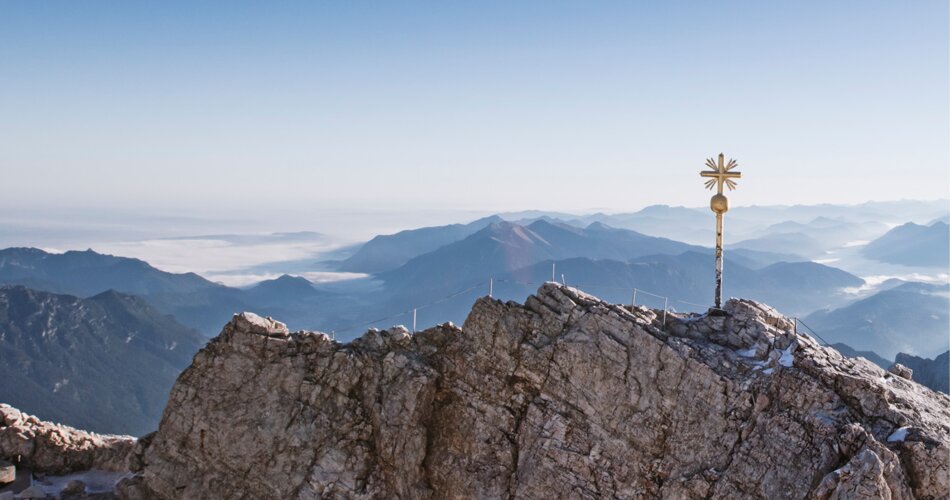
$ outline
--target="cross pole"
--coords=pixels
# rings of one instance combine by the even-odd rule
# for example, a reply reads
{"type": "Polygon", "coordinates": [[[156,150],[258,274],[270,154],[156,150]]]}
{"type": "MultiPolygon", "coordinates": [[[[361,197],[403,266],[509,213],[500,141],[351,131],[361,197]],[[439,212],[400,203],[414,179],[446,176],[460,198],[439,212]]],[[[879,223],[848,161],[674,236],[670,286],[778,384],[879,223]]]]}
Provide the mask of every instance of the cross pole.
{"type": "Polygon", "coordinates": [[[732,170],[738,166],[737,160],[731,159],[726,163],[724,155],[720,152],[717,163],[711,158],[706,160],[706,166],[711,169],[700,172],[701,177],[708,178],[705,184],[706,188],[711,189],[715,186],[718,192],[711,198],[710,205],[711,210],[716,214],[716,269],[715,310],[721,311],[723,260],[723,217],[728,208],[728,200],[723,193],[724,184],[730,191],[735,189],[736,183],[733,179],[741,178],[741,172],[732,170]]]}

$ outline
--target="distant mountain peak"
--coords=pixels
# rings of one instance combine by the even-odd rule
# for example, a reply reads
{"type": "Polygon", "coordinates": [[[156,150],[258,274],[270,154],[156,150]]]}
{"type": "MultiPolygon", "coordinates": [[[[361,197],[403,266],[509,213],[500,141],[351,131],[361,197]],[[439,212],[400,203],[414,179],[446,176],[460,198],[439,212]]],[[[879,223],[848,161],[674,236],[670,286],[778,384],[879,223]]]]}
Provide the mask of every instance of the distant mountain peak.
{"type": "MultiPolygon", "coordinates": [[[[491,239],[507,245],[522,246],[540,243],[541,244],[548,245],[544,238],[534,231],[531,226],[523,226],[519,224],[506,221],[491,224],[491,225],[473,236],[475,237],[482,233],[489,235],[491,239]]],[[[536,221],[535,224],[540,223],[535,229],[547,226],[551,224],[543,221],[536,221]]]]}
{"type": "Polygon", "coordinates": [[[664,213],[669,211],[673,208],[669,205],[663,204],[655,204],[644,207],[635,213],[642,215],[646,215],[660,213],[664,213]]]}
{"type": "Polygon", "coordinates": [[[283,274],[274,280],[280,282],[292,282],[312,284],[312,282],[301,276],[297,276],[288,274],[283,274]]]}
{"type": "Polygon", "coordinates": [[[258,303],[280,306],[291,301],[304,300],[322,295],[320,291],[316,289],[311,281],[301,276],[284,274],[276,278],[262,281],[247,290],[248,296],[258,303]]]}
{"type": "Polygon", "coordinates": [[[313,283],[304,277],[287,274],[283,274],[278,277],[268,280],[264,280],[256,284],[252,289],[269,286],[285,288],[290,287],[302,287],[308,289],[313,287],[313,283]]]}
{"type": "Polygon", "coordinates": [[[825,216],[817,216],[808,223],[817,225],[824,224],[838,224],[846,221],[842,219],[838,218],[832,218],[825,216]]]}
{"type": "Polygon", "coordinates": [[[600,221],[595,221],[586,226],[584,229],[588,231],[617,231],[621,229],[610,226],[600,221]]]}
{"type": "Polygon", "coordinates": [[[498,214],[494,214],[489,216],[478,219],[468,224],[482,224],[487,225],[492,223],[504,221],[505,219],[498,214]]]}
{"type": "Polygon", "coordinates": [[[944,269],[950,264],[950,225],[938,220],[928,227],[909,222],[893,228],[883,235],[864,246],[861,251],[865,256],[879,261],[907,266],[924,267],[940,267],[944,269]]]}

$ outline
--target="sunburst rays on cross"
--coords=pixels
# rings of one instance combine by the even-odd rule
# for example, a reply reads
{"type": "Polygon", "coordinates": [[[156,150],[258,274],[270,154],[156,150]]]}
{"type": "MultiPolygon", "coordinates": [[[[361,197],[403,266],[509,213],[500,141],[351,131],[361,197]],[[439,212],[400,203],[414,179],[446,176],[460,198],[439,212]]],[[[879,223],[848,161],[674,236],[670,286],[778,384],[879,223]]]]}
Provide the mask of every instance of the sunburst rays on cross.
{"type": "Polygon", "coordinates": [[[719,154],[718,163],[712,158],[706,159],[706,165],[710,170],[700,172],[701,176],[711,178],[705,182],[706,189],[711,189],[716,185],[718,194],[722,194],[724,184],[730,190],[734,190],[738,184],[731,179],[741,178],[741,172],[733,171],[738,165],[738,161],[731,159],[726,163],[723,154],[719,154]]]}

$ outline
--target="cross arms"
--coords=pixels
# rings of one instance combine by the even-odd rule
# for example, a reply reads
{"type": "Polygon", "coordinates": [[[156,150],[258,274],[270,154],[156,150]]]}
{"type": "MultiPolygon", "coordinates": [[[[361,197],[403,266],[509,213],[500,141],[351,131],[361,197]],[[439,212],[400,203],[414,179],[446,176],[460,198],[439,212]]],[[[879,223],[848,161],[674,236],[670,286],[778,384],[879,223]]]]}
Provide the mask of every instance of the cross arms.
{"type": "Polygon", "coordinates": [[[706,182],[705,186],[710,189],[714,186],[717,186],[719,194],[722,194],[724,184],[731,190],[735,189],[736,183],[731,179],[741,178],[741,172],[735,171],[713,170],[715,171],[701,171],[700,173],[702,177],[710,178],[710,180],[706,182]]]}

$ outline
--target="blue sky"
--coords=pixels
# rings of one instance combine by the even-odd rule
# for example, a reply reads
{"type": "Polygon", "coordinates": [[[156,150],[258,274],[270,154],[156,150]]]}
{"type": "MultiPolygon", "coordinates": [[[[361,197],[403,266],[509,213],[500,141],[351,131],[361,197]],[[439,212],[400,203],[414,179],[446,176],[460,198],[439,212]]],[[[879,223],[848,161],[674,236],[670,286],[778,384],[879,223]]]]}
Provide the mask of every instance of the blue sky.
{"type": "Polygon", "coordinates": [[[744,174],[733,204],[847,203],[898,198],[942,198],[950,195],[948,2],[936,1],[751,2],[83,2],[0,1],[0,159],[7,188],[1,205],[202,214],[269,206],[316,210],[350,208],[494,211],[528,209],[631,211],[653,203],[700,206],[709,200],[698,174],[705,158],[722,151],[739,159],[744,174]]]}

